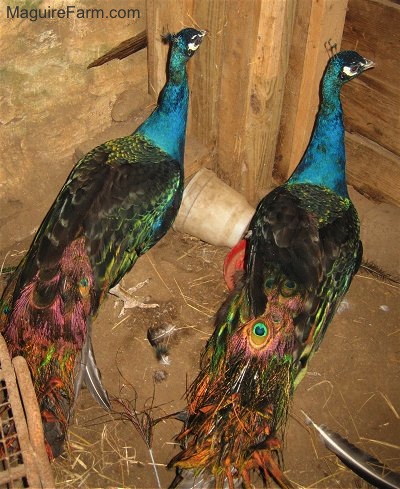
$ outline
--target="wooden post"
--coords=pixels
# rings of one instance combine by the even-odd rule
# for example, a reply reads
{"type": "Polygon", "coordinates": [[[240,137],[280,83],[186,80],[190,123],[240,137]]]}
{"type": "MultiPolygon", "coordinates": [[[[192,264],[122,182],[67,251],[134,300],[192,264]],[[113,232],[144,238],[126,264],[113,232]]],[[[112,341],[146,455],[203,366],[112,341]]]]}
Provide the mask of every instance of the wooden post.
{"type": "MultiPolygon", "coordinates": [[[[211,2],[194,2],[194,0],[146,0],[147,12],[148,64],[149,84],[149,93],[153,95],[155,102],[166,80],[166,64],[168,48],[162,43],[162,35],[172,32],[177,32],[186,27],[196,27],[200,29],[208,29],[206,20],[211,20],[214,10],[218,10],[219,0],[211,2]],[[199,25],[193,15],[194,4],[198,5],[199,25]],[[208,10],[204,8],[205,4],[211,6],[208,10]]],[[[202,46],[199,53],[188,64],[189,85],[191,93],[189,107],[188,127],[186,134],[185,159],[185,178],[189,177],[205,166],[210,166],[211,127],[212,109],[212,98],[208,99],[206,94],[212,91],[203,81],[211,82],[202,71],[206,74],[210,72],[210,68],[206,61],[207,57],[206,49],[202,46]]],[[[215,125],[218,119],[215,117],[215,125]]]]}
{"type": "Polygon", "coordinates": [[[292,50],[290,60],[290,70],[292,75],[288,80],[285,91],[284,106],[284,116],[282,120],[278,146],[276,155],[277,169],[282,179],[286,179],[292,172],[300,160],[308,144],[314,124],[319,102],[319,86],[325,68],[329,58],[324,43],[329,42],[340,48],[344,25],[348,0],[298,0],[292,50]],[[304,26],[308,26],[306,39],[304,35],[304,26]]]}
{"type": "Polygon", "coordinates": [[[166,57],[168,49],[162,41],[162,36],[170,32],[174,33],[182,29],[187,21],[187,14],[190,15],[192,8],[192,0],[146,0],[147,37],[148,39],[148,59],[149,81],[149,93],[153,95],[156,100],[160,91],[164,85],[166,80],[166,57]]]}
{"type": "Polygon", "coordinates": [[[281,116],[283,97],[289,58],[289,54],[293,29],[296,1],[273,0],[267,3],[263,2],[258,27],[256,49],[254,59],[254,66],[251,71],[250,88],[250,103],[247,107],[247,156],[249,163],[249,170],[247,174],[246,193],[254,205],[266,192],[272,184],[272,178],[278,133],[281,116]]]}
{"type": "Polygon", "coordinates": [[[226,19],[226,10],[230,3],[225,0],[197,1],[194,4],[192,19],[198,28],[207,30],[207,35],[203,42],[204,46],[201,47],[201,52],[193,61],[189,75],[190,86],[192,87],[189,124],[189,132],[203,145],[208,148],[215,155],[217,144],[219,121],[219,105],[224,103],[220,98],[220,82],[222,65],[224,34],[226,19]]]}
{"type": "Polygon", "coordinates": [[[256,203],[271,183],[277,133],[281,113],[282,97],[288,61],[288,47],[290,43],[293,18],[296,2],[283,0],[257,1],[230,0],[227,4],[226,20],[223,33],[223,54],[221,68],[220,95],[220,104],[218,122],[218,156],[217,171],[224,180],[244,194],[251,203],[256,203]]]}

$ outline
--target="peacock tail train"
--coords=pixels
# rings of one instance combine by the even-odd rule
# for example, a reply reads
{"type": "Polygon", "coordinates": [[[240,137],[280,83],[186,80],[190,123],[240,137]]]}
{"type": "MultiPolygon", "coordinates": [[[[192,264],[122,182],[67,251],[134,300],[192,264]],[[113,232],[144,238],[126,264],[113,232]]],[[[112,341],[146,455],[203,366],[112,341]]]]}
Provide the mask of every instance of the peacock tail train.
{"type": "MultiPolygon", "coordinates": [[[[94,278],[82,237],[66,248],[55,274],[46,278],[38,271],[23,286],[21,285],[30,255],[23,260],[6,289],[2,297],[1,324],[6,326],[3,333],[12,356],[21,355],[25,357],[31,372],[46,435],[48,453],[50,458],[61,454],[74,399],[74,387],[76,366],[85,343],[91,339],[88,333],[93,306],[93,286],[94,278]],[[7,304],[13,304],[12,310],[7,304]]],[[[107,394],[103,391],[103,400],[105,407],[109,407],[107,394]]]]}
{"type": "Polygon", "coordinates": [[[207,344],[201,360],[201,371],[187,391],[187,408],[183,416],[185,425],[177,438],[183,448],[171,461],[168,467],[176,467],[177,474],[170,488],[192,479],[193,485],[218,488],[251,487],[251,471],[258,471],[265,483],[270,477],[282,488],[293,487],[280,468],[280,450],[291,400],[295,389],[305,374],[308,362],[321,343],[327,329],[361,262],[362,252],[357,213],[347,193],[345,174],[344,130],[339,93],[343,84],[374,64],[354,52],[344,51],[331,58],[322,82],[322,100],[313,134],[306,153],[288,181],[265,196],[258,205],[247,234],[243,277],[217,313],[214,332],[207,344]]]}
{"type": "Polygon", "coordinates": [[[189,389],[186,427],[176,440],[184,443],[185,449],[169,463],[186,470],[192,469],[198,477],[205,468],[213,475],[216,487],[224,487],[224,481],[228,480],[230,487],[234,487],[234,479],[238,479],[250,488],[250,471],[258,467],[278,480],[285,481],[270,453],[281,448],[275,434],[285,422],[293,385],[292,369],[294,344],[294,325],[290,313],[302,299],[300,294],[271,299],[264,314],[256,318],[252,315],[245,287],[241,285],[229,298],[218,314],[215,330],[203,354],[201,371],[189,389]]]}

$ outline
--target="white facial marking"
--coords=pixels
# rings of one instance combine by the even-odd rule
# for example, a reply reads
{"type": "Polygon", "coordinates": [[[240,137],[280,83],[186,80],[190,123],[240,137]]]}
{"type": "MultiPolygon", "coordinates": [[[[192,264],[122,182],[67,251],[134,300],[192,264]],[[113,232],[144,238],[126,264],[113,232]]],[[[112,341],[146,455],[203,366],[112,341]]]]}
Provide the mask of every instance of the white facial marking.
{"type": "Polygon", "coordinates": [[[188,46],[189,50],[194,51],[196,51],[198,49],[199,45],[200,44],[196,44],[194,41],[193,43],[189,43],[188,46]]]}
{"type": "Polygon", "coordinates": [[[357,69],[354,67],[344,66],[342,71],[349,77],[354,76],[357,74],[357,69]]]}

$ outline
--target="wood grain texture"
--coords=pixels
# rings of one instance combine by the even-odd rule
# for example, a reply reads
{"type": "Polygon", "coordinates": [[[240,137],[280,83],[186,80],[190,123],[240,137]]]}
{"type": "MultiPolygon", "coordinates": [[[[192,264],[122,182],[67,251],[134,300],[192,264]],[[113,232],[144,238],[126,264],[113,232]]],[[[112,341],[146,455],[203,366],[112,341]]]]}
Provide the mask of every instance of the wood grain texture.
{"type": "Polygon", "coordinates": [[[291,37],[295,2],[279,0],[266,1],[229,1],[223,33],[223,55],[221,68],[220,95],[220,106],[218,120],[218,153],[217,172],[225,181],[245,195],[249,202],[256,203],[271,182],[278,123],[281,112],[283,90],[288,61],[288,46],[291,37]]]}
{"type": "Polygon", "coordinates": [[[315,1],[300,0],[297,8],[295,33],[293,37],[290,61],[290,71],[300,75],[300,80],[292,78],[292,82],[286,88],[286,92],[291,91],[285,97],[285,103],[295,103],[295,105],[285,105],[284,113],[292,113],[288,116],[284,117],[281,125],[279,141],[276,154],[277,170],[284,180],[291,174],[301,158],[309,142],[319,104],[319,89],[322,76],[329,59],[325,43],[335,44],[340,48],[348,0],[323,0],[315,1]],[[306,27],[307,31],[306,39],[302,27],[306,27]]]}
{"type": "Polygon", "coordinates": [[[166,63],[168,48],[163,42],[162,36],[168,33],[175,33],[185,27],[185,23],[190,21],[189,17],[193,7],[193,0],[146,0],[147,35],[148,43],[148,60],[149,82],[149,92],[156,99],[166,80],[166,63]]]}
{"type": "Polygon", "coordinates": [[[191,62],[191,69],[189,75],[189,82],[191,89],[191,100],[189,110],[189,132],[205,145],[209,147],[211,152],[215,152],[217,141],[219,123],[218,118],[219,105],[224,102],[220,100],[220,83],[224,27],[226,20],[226,10],[228,6],[226,0],[194,2],[192,17],[193,21],[198,28],[208,30],[200,51],[191,62]]]}
{"type": "Polygon", "coordinates": [[[382,147],[369,139],[359,135],[346,132],[347,179],[349,184],[356,188],[360,193],[365,194],[377,201],[394,204],[400,207],[400,195],[399,191],[400,187],[400,157],[382,147]]]}
{"type": "Polygon", "coordinates": [[[281,116],[284,90],[289,61],[290,48],[293,32],[294,20],[296,9],[296,1],[288,1],[276,0],[268,3],[268,9],[263,5],[259,22],[255,58],[256,63],[251,72],[250,87],[250,102],[248,106],[247,129],[250,133],[247,149],[249,164],[249,170],[247,174],[247,183],[248,195],[253,196],[253,203],[257,202],[271,185],[275,154],[281,116]]]}
{"type": "Polygon", "coordinates": [[[342,49],[354,49],[364,56],[374,61],[376,65],[374,69],[367,72],[343,89],[342,100],[344,109],[346,129],[355,132],[379,144],[384,148],[400,156],[400,57],[399,53],[400,39],[400,4],[388,1],[355,0],[349,0],[349,6],[344,31],[342,49]]]}
{"type": "Polygon", "coordinates": [[[298,116],[299,96],[303,77],[304,63],[306,52],[305,48],[307,41],[309,18],[310,20],[312,2],[309,0],[297,0],[293,30],[292,44],[290,48],[289,65],[284,92],[282,111],[281,117],[275,157],[275,166],[274,173],[278,181],[283,182],[289,174],[289,168],[291,161],[291,152],[295,137],[296,120],[298,116]]]}
{"type": "Polygon", "coordinates": [[[244,181],[242,174],[247,170],[247,164],[245,152],[245,141],[248,136],[245,132],[246,107],[249,102],[249,89],[251,64],[255,62],[253,57],[256,40],[254,33],[258,31],[258,20],[260,15],[261,1],[257,0],[253,2],[237,0],[230,0],[226,16],[226,22],[223,29],[223,56],[221,64],[220,81],[220,101],[218,113],[218,161],[216,170],[218,175],[227,183],[247,196],[244,181]]]}

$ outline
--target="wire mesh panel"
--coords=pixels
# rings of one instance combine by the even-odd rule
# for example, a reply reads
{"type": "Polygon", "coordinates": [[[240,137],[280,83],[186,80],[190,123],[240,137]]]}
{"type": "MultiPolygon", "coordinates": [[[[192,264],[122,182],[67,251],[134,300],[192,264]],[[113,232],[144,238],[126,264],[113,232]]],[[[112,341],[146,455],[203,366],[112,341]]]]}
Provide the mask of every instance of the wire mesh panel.
{"type": "Polygon", "coordinates": [[[2,336],[0,334],[0,489],[8,489],[28,487],[37,488],[51,488],[55,487],[54,479],[44,445],[43,431],[37,402],[26,361],[21,357],[16,357],[11,361],[6,344],[2,336]]]}
{"type": "Polygon", "coordinates": [[[23,487],[22,483],[26,483],[26,469],[23,461],[23,457],[19,448],[18,439],[14,426],[15,426],[11,406],[3,373],[3,369],[1,364],[0,369],[1,380],[0,403],[1,422],[0,429],[0,454],[1,458],[0,475],[0,487],[23,487]]]}

